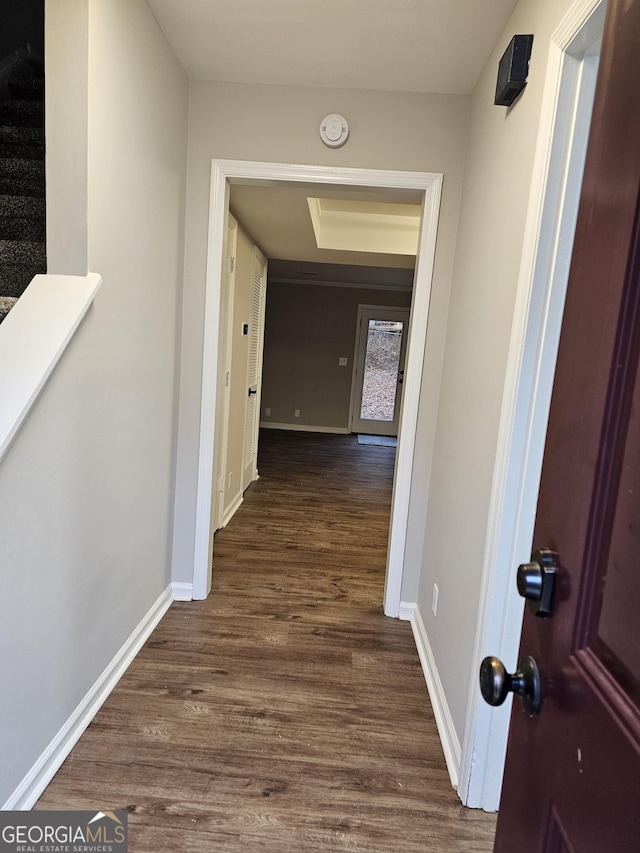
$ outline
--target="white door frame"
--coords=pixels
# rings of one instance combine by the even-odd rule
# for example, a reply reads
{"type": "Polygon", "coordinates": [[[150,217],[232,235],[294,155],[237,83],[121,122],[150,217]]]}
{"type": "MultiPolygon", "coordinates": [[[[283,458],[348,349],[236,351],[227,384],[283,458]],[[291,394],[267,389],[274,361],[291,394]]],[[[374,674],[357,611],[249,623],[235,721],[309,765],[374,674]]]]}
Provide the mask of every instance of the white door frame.
{"type": "MultiPolygon", "coordinates": [[[[394,314],[405,323],[402,333],[402,344],[400,356],[399,370],[403,363],[402,356],[404,355],[406,361],[406,350],[408,343],[408,334],[410,318],[410,307],[360,304],[358,308],[356,333],[352,369],[352,375],[348,427],[350,432],[354,432],[354,419],[360,420],[359,415],[363,393],[358,394],[358,390],[363,388],[364,377],[363,372],[366,355],[367,335],[363,338],[362,329],[363,315],[372,311],[376,311],[383,315],[389,316],[394,314]],[[359,382],[358,375],[363,381],[359,382]]],[[[396,398],[395,402],[398,407],[398,421],[403,395],[404,383],[402,380],[401,387],[396,389],[396,398]]]]}
{"type": "Polygon", "coordinates": [[[597,69],[597,57],[590,58],[588,48],[602,35],[605,0],[577,0],[552,35],[533,171],[510,344],[487,533],[473,667],[461,759],[458,792],[463,804],[491,811],[498,809],[504,767],[511,702],[494,709],[482,701],[476,680],[480,661],[488,654],[499,656],[508,668],[516,666],[524,602],[517,594],[515,578],[517,564],[529,561],[551,394],[575,228],[597,69]]]}
{"type": "Polygon", "coordinates": [[[211,522],[212,485],[218,481],[215,438],[221,314],[220,310],[224,235],[228,208],[229,182],[235,181],[254,184],[279,182],[419,190],[424,192],[423,216],[415,275],[405,374],[405,391],[402,402],[400,424],[401,431],[397,449],[384,601],[384,610],[387,615],[397,617],[399,613],[412,469],[421,381],[443,176],[439,173],[376,170],[232,160],[212,160],[209,219],[198,467],[196,499],[193,599],[205,599],[211,588],[211,569],[213,553],[213,534],[211,522]]]}

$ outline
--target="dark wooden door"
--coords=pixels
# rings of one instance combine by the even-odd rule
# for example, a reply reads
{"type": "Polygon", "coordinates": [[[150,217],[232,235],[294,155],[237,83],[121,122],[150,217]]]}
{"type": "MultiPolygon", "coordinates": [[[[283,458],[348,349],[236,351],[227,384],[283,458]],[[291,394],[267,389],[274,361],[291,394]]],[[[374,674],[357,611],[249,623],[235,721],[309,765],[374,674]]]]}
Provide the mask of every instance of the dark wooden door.
{"type": "Polygon", "coordinates": [[[514,696],[507,760],[495,847],[501,853],[638,853],[640,849],[640,376],[639,371],[640,327],[640,0],[610,0],[608,10],[550,414],[533,548],[549,548],[559,553],[558,581],[552,615],[543,619],[526,610],[520,653],[533,656],[539,665],[543,703],[538,715],[530,716],[514,696]]]}

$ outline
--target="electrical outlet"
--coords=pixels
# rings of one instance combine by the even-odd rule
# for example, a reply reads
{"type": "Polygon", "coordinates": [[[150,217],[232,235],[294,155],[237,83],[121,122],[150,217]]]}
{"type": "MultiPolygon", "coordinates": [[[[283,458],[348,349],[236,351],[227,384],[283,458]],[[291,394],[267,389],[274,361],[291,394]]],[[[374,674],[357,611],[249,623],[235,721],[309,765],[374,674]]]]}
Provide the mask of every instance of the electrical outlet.
{"type": "Polygon", "coordinates": [[[433,586],[432,609],[433,614],[434,618],[437,614],[437,610],[439,591],[438,585],[434,583],[433,586]]]}
{"type": "Polygon", "coordinates": [[[348,363],[348,359],[345,357],[339,357],[339,361],[338,362],[339,366],[347,366],[348,363]]]}
{"type": "Polygon", "coordinates": [[[300,411],[299,409],[295,409],[294,412],[294,417],[299,418],[300,416],[300,411]]]}
{"type": "Polygon", "coordinates": [[[266,407],[265,410],[265,416],[267,416],[267,417],[271,415],[271,411],[270,407],[266,407]]]}

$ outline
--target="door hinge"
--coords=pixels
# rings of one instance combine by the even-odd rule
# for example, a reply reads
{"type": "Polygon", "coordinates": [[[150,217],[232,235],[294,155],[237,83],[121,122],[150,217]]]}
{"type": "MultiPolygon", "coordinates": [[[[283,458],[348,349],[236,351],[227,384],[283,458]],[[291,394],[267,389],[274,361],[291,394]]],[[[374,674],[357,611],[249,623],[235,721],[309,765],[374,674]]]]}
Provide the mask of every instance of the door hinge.
{"type": "Polygon", "coordinates": [[[235,268],[235,256],[230,257],[229,269],[230,273],[233,273],[235,268]]]}

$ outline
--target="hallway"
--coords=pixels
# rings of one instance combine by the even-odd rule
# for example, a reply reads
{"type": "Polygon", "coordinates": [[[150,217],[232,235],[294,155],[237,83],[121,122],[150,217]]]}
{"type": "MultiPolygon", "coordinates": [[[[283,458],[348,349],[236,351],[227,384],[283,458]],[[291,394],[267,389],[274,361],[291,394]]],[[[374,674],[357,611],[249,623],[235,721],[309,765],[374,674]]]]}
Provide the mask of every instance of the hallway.
{"type": "Polygon", "coordinates": [[[267,431],[260,436],[259,480],[248,489],[243,505],[227,527],[216,535],[213,592],[206,602],[174,603],[39,801],[36,809],[128,809],[131,853],[203,851],[279,853],[340,850],[385,853],[401,847],[405,853],[480,853],[491,850],[496,817],[461,807],[448,777],[409,624],[381,615],[394,457],[393,448],[358,445],[356,436],[267,431]]]}

